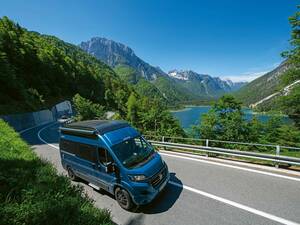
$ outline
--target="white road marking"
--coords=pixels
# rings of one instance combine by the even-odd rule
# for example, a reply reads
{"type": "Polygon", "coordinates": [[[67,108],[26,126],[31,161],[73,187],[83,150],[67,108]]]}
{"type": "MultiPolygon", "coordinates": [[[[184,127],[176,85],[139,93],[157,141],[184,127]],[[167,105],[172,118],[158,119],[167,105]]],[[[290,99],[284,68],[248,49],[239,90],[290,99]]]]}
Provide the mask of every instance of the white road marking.
{"type": "Polygon", "coordinates": [[[290,225],[300,225],[297,223],[280,217],[261,211],[250,207],[233,201],[214,195],[197,189],[171,181],[169,181],[169,183],[177,187],[179,187],[185,189],[203,196],[207,197],[234,207],[244,210],[249,212],[266,218],[283,224],[290,225]]]}
{"type": "Polygon", "coordinates": [[[52,124],[51,124],[47,126],[46,126],[39,130],[37,135],[39,139],[40,140],[44,143],[56,149],[58,149],[60,148],[56,146],[47,142],[42,138],[41,137],[40,135],[42,131],[52,126],[58,124],[56,123],[52,124]]]}
{"type": "MultiPolygon", "coordinates": [[[[171,181],[169,181],[170,184],[198,194],[215,200],[226,204],[235,207],[249,212],[266,218],[283,224],[290,225],[299,225],[299,223],[294,222],[274,215],[258,210],[242,204],[223,198],[203,191],[184,185],[171,181]]],[[[41,137],[41,132],[51,126],[56,124],[51,124],[47,126],[38,131],[38,138],[44,143],[56,149],[59,149],[59,147],[49,143],[42,138],[41,137]]],[[[237,166],[232,166],[219,163],[212,162],[208,162],[216,165],[220,164],[223,166],[227,166],[235,168],[237,166]]],[[[243,168],[238,168],[240,169],[244,169],[249,170],[252,172],[262,172],[249,169],[243,168]]],[[[161,154],[175,157],[177,156],[167,154],[165,153],[159,153],[161,154]]],[[[180,156],[179,158],[186,158],[192,160],[193,160],[192,158],[184,157],[180,156]]],[[[267,175],[276,175],[278,174],[267,173],[267,175]]],[[[196,161],[203,161],[205,160],[194,159],[196,161]]],[[[285,178],[291,178],[289,177],[283,176],[285,178]]],[[[277,175],[281,177],[282,177],[282,175],[277,175]]]]}
{"type": "Polygon", "coordinates": [[[218,163],[226,164],[235,165],[243,167],[257,169],[261,169],[264,171],[268,171],[278,173],[276,174],[283,173],[289,175],[295,176],[300,178],[300,171],[283,169],[284,168],[277,168],[264,165],[250,163],[245,161],[236,161],[228,159],[217,158],[213,157],[209,157],[204,155],[200,155],[186,152],[187,153],[174,151],[166,150],[159,150],[159,153],[169,153],[171,154],[185,156],[200,159],[207,161],[220,162],[218,163]]]}
{"type": "Polygon", "coordinates": [[[215,162],[199,159],[194,158],[185,156],[181,156],[170,153],[164,153],[160,152],[159,154],[166,156],[178,158],[195,161],[201,162],[203,163],[216,165],[225,167],[237,169],[249,172],[251,172],[266,175],[281,178],[296,181],[300,182],[300,178],[293,177],[277,174],[269,172],[262,171],[243,167],[226,164],[215,162]]]}
{"type": "Polygon", "coordinates": [[[21,134],[27,131],[38,127],[44,125],[48,123],[52,123],[50,122],[44,122],[40,124],[32,127],[30,127],[26,129],[19,131],[20,135],[21,134]]]}

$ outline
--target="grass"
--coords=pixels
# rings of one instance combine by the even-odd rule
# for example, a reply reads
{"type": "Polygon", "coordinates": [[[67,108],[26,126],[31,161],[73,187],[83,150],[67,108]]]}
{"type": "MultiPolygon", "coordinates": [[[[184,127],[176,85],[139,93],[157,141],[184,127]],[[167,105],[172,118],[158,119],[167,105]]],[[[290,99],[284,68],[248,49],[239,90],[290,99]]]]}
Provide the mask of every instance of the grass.
{"type": "Polygon", "coordinates": [[[108,211],[95,208],[91,199],[89,199],[83,191],[82,187],[73,185],[66,177],[57,175],[56,171],[50,163],[45,162],[38,158],[28,145],[23,141],[17,133],[4,122],[0,119],[0,224],[4,225],[9,224],[28,224],[32,225],[39,224],[47,224],[51,225],[66,224],[87,224],[92,225],[97,224],[108,225],[113,224],[110,215],[108,211]]]}

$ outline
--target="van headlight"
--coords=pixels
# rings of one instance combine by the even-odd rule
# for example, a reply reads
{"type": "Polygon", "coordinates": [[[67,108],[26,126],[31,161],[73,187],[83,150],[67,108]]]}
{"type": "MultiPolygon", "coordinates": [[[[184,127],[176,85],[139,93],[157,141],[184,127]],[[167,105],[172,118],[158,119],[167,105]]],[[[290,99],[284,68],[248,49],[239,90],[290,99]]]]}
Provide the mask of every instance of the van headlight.
{"type": "Polygon", "coordinates": [[[145,175],[128,175],[131,180],[134,181],[138,182],[143,181],[147,179],[145,175]]]}

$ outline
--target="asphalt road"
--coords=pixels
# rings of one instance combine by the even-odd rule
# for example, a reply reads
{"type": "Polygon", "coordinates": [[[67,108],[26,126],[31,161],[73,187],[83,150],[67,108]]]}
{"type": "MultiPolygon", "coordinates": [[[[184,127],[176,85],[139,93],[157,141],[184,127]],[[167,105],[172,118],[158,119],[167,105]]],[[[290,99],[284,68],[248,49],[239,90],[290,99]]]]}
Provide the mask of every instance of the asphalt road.
{"type": "MultiPolygon", "coordinates": [[[[128,212],[120,208],[115,200],[111,196],[106,193],[100,193],[94,190],[86,184],[80,181],[80,183],[91,198],[95,200],[95,205],[100,208],[106,208],[110,210],[114,221],[119,224],[143,224],[148,225],[163,224],[182,225],[187,224],[191,225],[196,224],[226,224],[230,225],[237,224],[300,224],[300,175],[285,173],[279,170],[277,171],[262,167],[255,167],[248,165],[236,165],[233,163],[195,158],[173,153],[161,152],[161,154],[168,165],[171,173],[171,180],[166,188],[154,202],[149,205],[139,208],[134,212],[128,212]]],[[[28,143],[32,145],[35,152],[42,158],[51,162],[57,169],[59,173],[66,174],[61,165],[58,148],[58,124],[48,124],[23,132],[22,136],[28,143]]]]}

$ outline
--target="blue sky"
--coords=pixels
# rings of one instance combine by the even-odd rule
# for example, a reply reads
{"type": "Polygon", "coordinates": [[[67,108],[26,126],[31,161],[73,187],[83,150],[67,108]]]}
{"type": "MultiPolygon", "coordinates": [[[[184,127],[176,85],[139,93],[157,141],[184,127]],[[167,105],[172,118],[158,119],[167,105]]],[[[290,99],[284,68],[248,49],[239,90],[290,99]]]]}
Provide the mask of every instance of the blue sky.
{"type": "Polygon", "coordinates": [[[287,18],[296,11],[296,1],[284,0],[202,0],[195,1],[189,0],[113,0],[58,1],[54,0],[33,1],[10,0],[1,2],[0,16],[7,16],[30,30],[34,30],[42,33],[54,35],[70,43],[78,44],[95,36],[105,37],[125,44],[131,47],[137,55],[152,65],[161,67],[165,71],[173,69],[191,69],[200,73],[206,73],[214,76],[229,77],[235,80],[250,79],[272,69],[282,61],[280,53],[289,47],[290,27],[287,18]]]}

